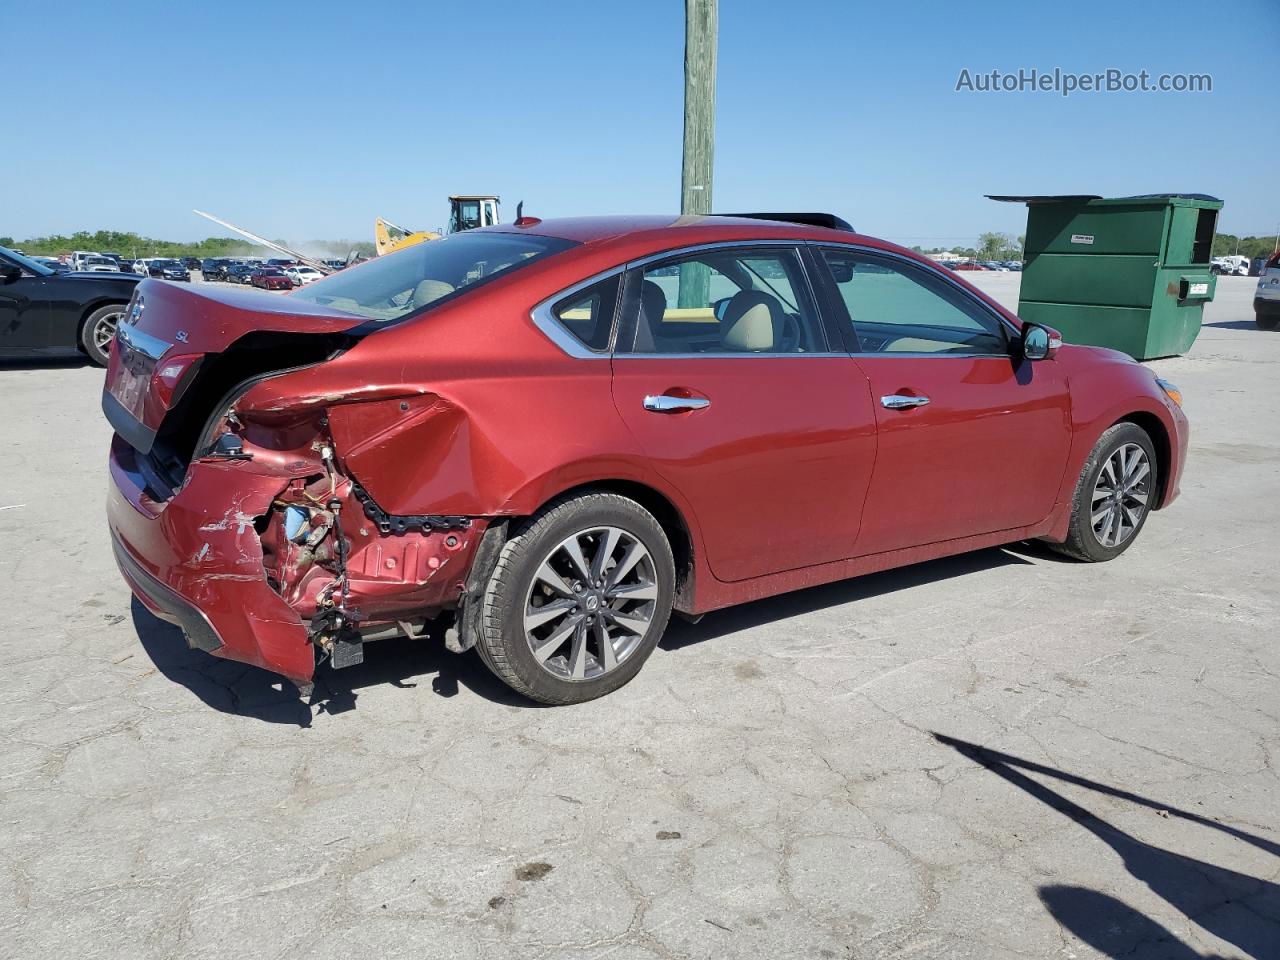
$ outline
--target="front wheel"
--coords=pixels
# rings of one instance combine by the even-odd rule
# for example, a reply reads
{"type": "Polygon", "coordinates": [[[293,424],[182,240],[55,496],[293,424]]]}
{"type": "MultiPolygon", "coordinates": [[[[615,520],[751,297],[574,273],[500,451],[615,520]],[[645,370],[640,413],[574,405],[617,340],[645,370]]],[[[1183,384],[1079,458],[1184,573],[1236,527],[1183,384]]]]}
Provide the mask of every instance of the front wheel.
{"type": "Polygon", "coordinates": [[[505,545],[485,591],[478,644],[483,661],[507,684],[530,699],[549,704],[580,703],[611,693],[636,676],[667,627],[674,595],[674,563],[667,536],[652,515],[636,502],[611,493],[594,493],[553,502],[528,521],[505,545]]]}
{"type": "Polygon", "coordinates": [[[1280,323],[1280,315],[1277,314],[1265,315],[1261,312],[1255,312],[1255,322],[1257,327],[1264,330],[1275,330],[1280,323]]]}
{"type": "Polygon", "coordinates": [[[126,305],[112,304],[98,309],[89,315],[81,328],[81,344],[86,354],[94,364],[105,367],[108,363],[111,346],[119,323],[123,318],[126,305]]]}
{"type": "Polygon", "coordinates": [[[1113,559],[1125,551],[1137,538],[1158,495],[1157,459],[1150,436],[1136,424],[1125,422],[1114,425],[1102,434],[1084,465],[1075,492],[1067,540],[1061,544],[1050,544],[1058,551],[1083,561],[1098,562],[1113,559]]]}

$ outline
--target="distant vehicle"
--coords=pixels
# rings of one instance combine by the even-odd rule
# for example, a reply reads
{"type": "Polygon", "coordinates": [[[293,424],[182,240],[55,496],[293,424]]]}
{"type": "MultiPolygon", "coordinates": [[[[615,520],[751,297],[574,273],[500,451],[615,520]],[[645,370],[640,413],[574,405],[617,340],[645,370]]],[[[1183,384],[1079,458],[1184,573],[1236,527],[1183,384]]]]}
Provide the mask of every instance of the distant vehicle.
{"type": "Polygon", "coordinates": [[[1015,260],[1009,260],[1001,262],[1004,267],[1009,270],[1015,272],[1021,272],[1023,266],[1021,261],[1015,260]]]}
{"type": "Polygon", "coordinates": [[[104,252],[100,255],[115,261],[118,265],[121,263],[122,259],[121,255],[111,252],[104,252]]]}
{"type": "Polygon", "coordinates": [[[37,260],[0,247],[0,357],[41,357],[85,355],[94,363],[105,367],[117,326],[140,278],[112,272],[74,273],[58,271],[37,260]]]}
{"type": "Polygon", "coordinates": [[[29,258],[51,269],[56,273],[66,273],[70,269],[67,264],[57,258],[37,256],[29,258]]]}
{"type": "Polygon", "coordinates": [[[291,267],[297,265],[297,261],[291,259],[273,258],[265,261],[266,266],[281,268],[291,267]]]}
{"type": "Polygon", "coordinates": [[[81,258],[80,264],[76,269],[82,272],[95,272],[114,273],[120,271],[119,262],[105,256],[88,256],[81,258]]]}
{"type": "Polygon", "coordinates": [[[1215,258],[1211,262],[1212,272],[1224,275],[1249,276],[1250,258],[1239,255],[1229,255],[1215,258]]]}
{"type": "Polygon", "coordinates": [[[181,263],[189,270],[201,270],[201,259],[193,256],[179,257],[181,263]]]}
{"type": "Polygon", "coordinates": [[[1254,300],[1255,322],[1260,329],[1275,330],[1280,324],[1280,252],[1267,260],[1260,274],[1254,300]]]}
{"type": "Polygon", "coordinates": [[[246,284],[250,283],[250,276],[257,267],[242,263],[234,263],[225,268],[223,278],[229,282],[246,284]]]}
{"type": "Polygon", "coordinates": [[[179,260],[162,258],[150,260],[147,267],[147,274],[151,277],[173,281],[190,282],[190,272],[179,260]]]}
{"type": "Polygon", "coordinates": [[[203,279],[208,280],[225,280],[227,268],[231,265],[229,260],[220,258],[206,258],[200,262],[200,269],[203,279]]]}
{"type": "Polygon", "coordinates": [[[253,286],[268,290],[291,290],[294,285],[293,280],[280,269],[271,267],[266,267],[251,271],[250,282],[253,286]]]}
{"type": "Polygon", "coordinates": [[[335,271],[343,270],[347,264],[345,260],[333,259],[326,259],[321,262],[335,271]]]}
{"type": "Polygon", "coordinates": [[[324,275],[313,268],[301,265],[286,267],[283,272],[293,281],[294,286],[302,286],[323,279],[324,275]]]}
{"type": "Polygon", "coordinates": [[[962,261],[955,263],[949,265],[952,270],[964,272],[973,271],[986,271],[991,269],[981,264],[973,261],[962,261]]]}
{"type": "Polygon", "coordinates": [[[104,258],[101,253],[94,251],[88,251],[78,250],[72,252],[68,261],[70,270],[75,271],[86,271],[90,258],[104,258]]]}
{"type": "Polygon", "coordinates": [[[119,272],[130,273],[134,272],[134,266],[136,261],[132,259],[119,259],[119,272]]]}

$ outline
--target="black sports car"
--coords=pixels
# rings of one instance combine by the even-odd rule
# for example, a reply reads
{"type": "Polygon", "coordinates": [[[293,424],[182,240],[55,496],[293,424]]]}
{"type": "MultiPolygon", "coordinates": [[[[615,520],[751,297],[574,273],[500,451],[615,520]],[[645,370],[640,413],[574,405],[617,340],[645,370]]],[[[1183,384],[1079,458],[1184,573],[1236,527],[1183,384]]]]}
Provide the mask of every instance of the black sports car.
{"type": "Polygon", "coordinates": [[[116,273],[58,273],[44,265],[0,246],[0,358],[73,356],[81,352],[96,364],[105,366],[117,325],[141,277],[116,273]]]}

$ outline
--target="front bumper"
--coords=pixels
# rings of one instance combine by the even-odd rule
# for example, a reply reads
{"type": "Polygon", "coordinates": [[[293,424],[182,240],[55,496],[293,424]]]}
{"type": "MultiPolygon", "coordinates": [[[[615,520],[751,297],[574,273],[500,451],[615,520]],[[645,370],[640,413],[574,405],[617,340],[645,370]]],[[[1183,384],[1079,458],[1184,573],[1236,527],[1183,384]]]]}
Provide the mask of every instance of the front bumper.
{"type": "Polygon", "coordinates": [[[168,502],[158,503],[148,496],[131,447],[118,436],[112,442],[107,514],[119,569],[139,600],[157,616],[180,625],[192,646],[229,659],[250,663],[280,674],[301,685],[309,682],[315,670],[315,653],[302,619],[267,582],[255,519],[267,513],[285,482],[278,476],[250,473],[245,462],[204,463],[191,471],[187,483],[168,502]]]}
{"type": "Polygon", "coordinates": [[[1170,437],[1170,475],[1165,486],[1165,491],[1160,503],[1160,508],[1166,507],[1176,499],[1180,493],[1180,484],[1184,471],[1189,443],[1189,421],[1179,406],[1171,401],[1167,401],[1174,428],[1170,437]]]}

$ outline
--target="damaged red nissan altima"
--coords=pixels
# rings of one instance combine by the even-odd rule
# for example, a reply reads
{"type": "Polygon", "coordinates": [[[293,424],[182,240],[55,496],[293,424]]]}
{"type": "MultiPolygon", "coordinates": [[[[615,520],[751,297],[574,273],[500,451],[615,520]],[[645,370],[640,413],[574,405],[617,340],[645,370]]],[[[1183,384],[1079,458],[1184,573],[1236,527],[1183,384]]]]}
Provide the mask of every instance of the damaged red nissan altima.
{"type": "Polygon", "coordinates": [[[119,326],[102,402],[113,428],[108,516],[117,562],[138,599],[155,614],[181,626],[192,647],[273,670],[309,690],[318,662],[340,667],[361,661],[364,643],[386,636],[425,636],[427,620],[446,618],[445,642],[455,653],[476,647],[488,667],[520,693],[546,703],[581,702],[613,691],[636,675],[676,611],[692,615],[794,589],[992,545],[1042,537],[1080,560],[1107,561],[1131,546],[1151,512],[1175,499],[1188,437],[1177,389],[1118,352],[1063,344],[1052,329],[1023,322],[957,276],[910,251],[859,234],[831,215],[753,215],[749,217],[522,219],[426,243],[334,275],[285,296],[143,281],[119,326]]]}

